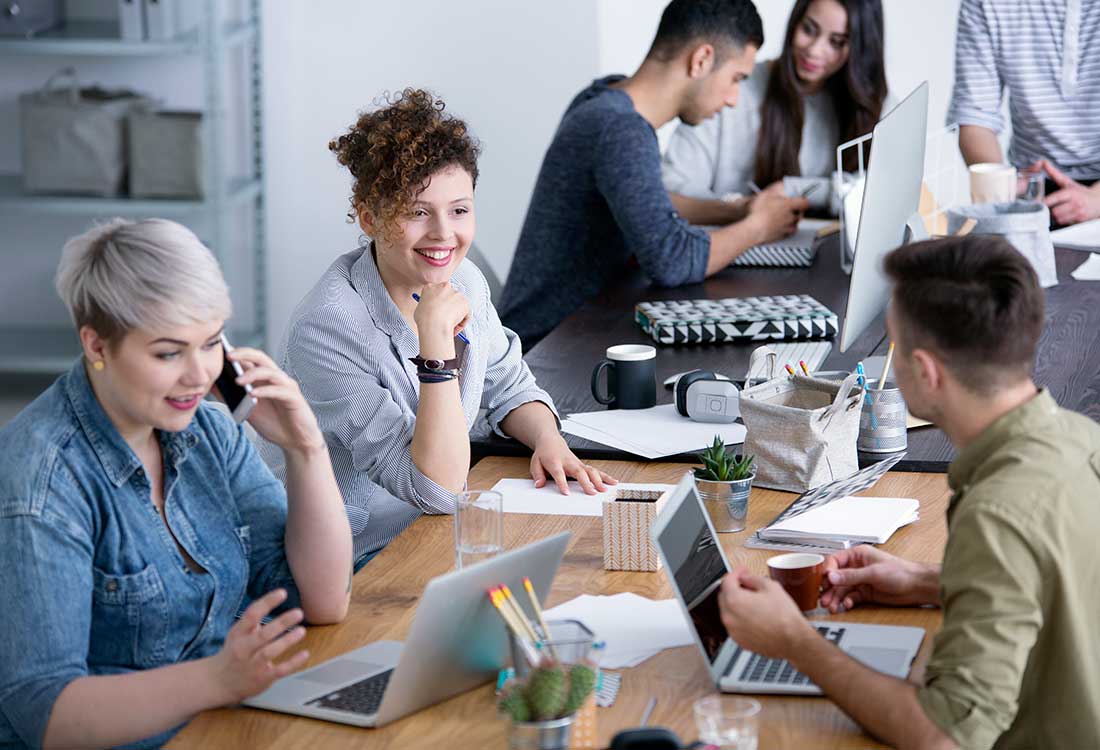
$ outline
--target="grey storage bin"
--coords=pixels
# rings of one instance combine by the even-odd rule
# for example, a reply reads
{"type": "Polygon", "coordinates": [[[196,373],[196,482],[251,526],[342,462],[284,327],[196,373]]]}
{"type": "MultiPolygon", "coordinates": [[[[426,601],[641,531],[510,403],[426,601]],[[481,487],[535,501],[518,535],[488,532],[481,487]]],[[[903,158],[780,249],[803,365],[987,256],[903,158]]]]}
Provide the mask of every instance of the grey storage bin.
{"type": "Polygon", "coordinates": [[[135,104],[148,104],[148,100],[130,91],[109,91],[97,87],[81,88],[72,69],[66,69],[51,77],[41,90],[24,94],[19,97],[23,159],[23,187],[29,193],[88,195],[106,197],[119,195],[123,191],[126,174],[126,145],[125,118],[135,104]]]}
{"type": "Polygon", "coordinates": [[[995,234],[1004,236],[1032,265],[1042,287],[1047,288],[1058,284],[1053,244],[1049,232],[1049,210],[1044,204],[1025,201],[967,205],[950,209],[946,212],[948,222],[947,231],[949,235],[957,233],[969,219],[974,219],[976,223],[970,234],[995,234]]]}
{"type": "Polygon", "coordinates": [[[129,133],[130,193],[134,198],[201,198],[203,194],[203,165],[202,114],[198,112],[172,111],[147,111],[135,110],[128,117],[129,133]]]}

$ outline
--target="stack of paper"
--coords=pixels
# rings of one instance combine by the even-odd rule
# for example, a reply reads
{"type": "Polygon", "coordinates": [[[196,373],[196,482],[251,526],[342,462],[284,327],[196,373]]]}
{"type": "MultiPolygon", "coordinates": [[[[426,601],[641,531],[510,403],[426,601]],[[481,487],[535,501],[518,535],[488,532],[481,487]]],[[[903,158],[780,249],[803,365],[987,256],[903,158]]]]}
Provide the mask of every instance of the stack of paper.
{"type": "Polygon", "coordinates": [[[765,540],[840,546],[846,547],[850,544],[869,543],[873,544],[884,543],[900,527],[916,521],[919,517],[919,501],[911,498],[888,498],[847,496],[818,506],[773,524],[759,531],[759,536],[765,540]]]}
{"type": "Polygon", "coordinates": [[[553,515],[601,516],[603,501],[615,498],[617,492],[623,490],[653,490],[664,492],[673,489],[674,485],[642,483],[619,483],[609,487],[609,491],[588,496],[576,481],[569,481],[570,495],[563,495],[551,479],[542,488],[535,488],[532,478],[518,479],[506,478],[497,482],[492,489],[501,493],[503,500],[503,512],[516,513],[553,515]]]}
{"type": "Polygon", "coordinates": [[[675,599],[653,600],[631,593],[622,593],[610,596],[583,595],[545,611],[546,620],[577,620],[585,624],[606,646],[599,660],[600,667],[610,669],[634,667],[665,649],[691,645],[693,638],[681,609],[675,599]]]}
{"type": "Polygon", "coordinates": [[[1075,249],[1100,251],[1100,219],[1094,219],[1057,230],[1050,233],[1051,239],[1055,246],[1075,249]]]}
{"type": "Polygon", "coordinates": [[[737,423],[721,424],[695,422],[679,415],[674,405],[668,404],[645,409],[629,410],[609,410],[571,414],[562,422],[562,430],[566,433],[650,459],[703,450],[712,443],[715,435],[720,435],[727,445],[742,444],[746,434],[745,426],[737,423]]]}

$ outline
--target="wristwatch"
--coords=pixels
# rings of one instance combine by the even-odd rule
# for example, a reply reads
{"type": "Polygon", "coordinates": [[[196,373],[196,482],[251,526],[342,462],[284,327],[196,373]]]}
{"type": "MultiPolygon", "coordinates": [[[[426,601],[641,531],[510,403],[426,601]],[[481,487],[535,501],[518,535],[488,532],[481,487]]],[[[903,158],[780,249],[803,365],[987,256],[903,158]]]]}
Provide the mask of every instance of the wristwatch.
{"type": "Polygon", "coordinates": [[[411,362],[416,365],[419,371],[426,371],[432,373],[444,373],[448,371],[453,371],[457,375],[459,368],[460,359],[456,357],[447,360],[418,357],[409,358],[411,362]]]}

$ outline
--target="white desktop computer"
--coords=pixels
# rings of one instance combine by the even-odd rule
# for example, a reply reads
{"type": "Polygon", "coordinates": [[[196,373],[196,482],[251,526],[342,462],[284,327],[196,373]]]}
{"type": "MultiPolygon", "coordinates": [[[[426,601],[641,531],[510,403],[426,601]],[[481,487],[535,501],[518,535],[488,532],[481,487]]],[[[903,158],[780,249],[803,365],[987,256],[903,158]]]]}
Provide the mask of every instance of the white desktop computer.
{"type": "Polygon", "coordinates": [[[890,294],[890,284],[883,271],[883,258],[889,251],[912,240],[923,239],[927,236],[918,212],[924,167],[928,102],[928,82],[923,82],[912,93],[881,119],[874,129],[855,245],[855,252],[846,310],[841,331],[840,351],[845,352],[886,307],[890,294]]]}

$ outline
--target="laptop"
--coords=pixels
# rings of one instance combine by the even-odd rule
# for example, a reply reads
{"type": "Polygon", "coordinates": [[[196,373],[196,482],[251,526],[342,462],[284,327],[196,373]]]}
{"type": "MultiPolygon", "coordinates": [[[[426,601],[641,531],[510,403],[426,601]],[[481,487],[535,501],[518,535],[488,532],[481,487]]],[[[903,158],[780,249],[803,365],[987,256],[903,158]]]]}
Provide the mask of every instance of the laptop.
{"type": "MultiPolygon", "coordinates": [[[[662,562],[712,678],[721,691],[737,693],[822,695],[821,689],[784,659],[769,658],[744,650],[729,638],[720,619],[718,604],[719,588],[729,566],[696,490],[691,474],[687,473],[677,486],[665,507],[652,525],[651,534],[658,547],[662,562]]],[[[811,620],[819,633],[857,660],[878,671],[903,679],[907,677],[924,636],[923,628],[811,620]]]]}
{"type": "Polygon", "coordinates": [[[406,642],[378,641],[281,679],[264,692],[242,702],[247,706],[365,727],[378,727],[496,678],[507,659],[506,628],[485,593],[496,584],[506,584],[514,591],[523,591],[523,576],[529,577],[539,598],[544,601],[572,534],[567,531],[429,581],[419,603],[406,642]]]}

